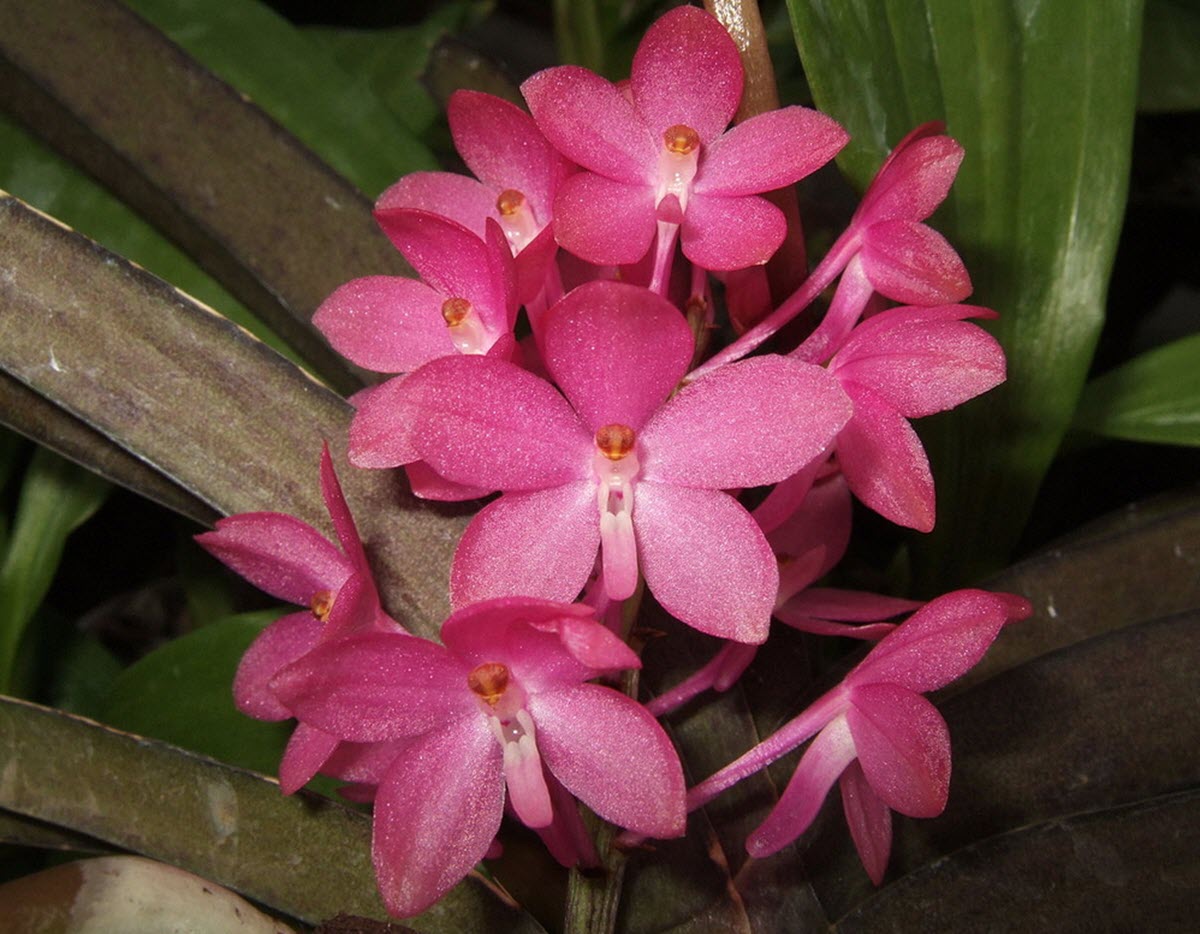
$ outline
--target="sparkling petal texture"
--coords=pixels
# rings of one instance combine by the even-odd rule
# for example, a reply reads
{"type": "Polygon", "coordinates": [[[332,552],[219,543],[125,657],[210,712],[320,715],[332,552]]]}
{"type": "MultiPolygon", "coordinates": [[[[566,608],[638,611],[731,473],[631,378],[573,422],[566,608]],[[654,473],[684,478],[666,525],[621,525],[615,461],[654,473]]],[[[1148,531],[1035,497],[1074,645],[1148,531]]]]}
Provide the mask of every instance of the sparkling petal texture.
{"type": "Polygon", "coordinates": [[[297,725],[290,738],[281,761],[279,771],[280,786],[284,794],[293,794],[310,781],[324,765],[339,743],[338,738],[302,722],[297,725]]]}
{"type": "Polygon", "coordinates": [[[548,767],[569,791],[607,821],[648,836],[668,838],[684,834],[684,778],[675,750],[660,725],[640,704],[609,688],[584,683],[573,687],[531,695],[528,708],[538,726],[538,742],[548,767]]]}
{"type": "Polygon", "coordinates": [[[774,555],[754,520],[733,498],[724,493],[644,481],[637,485],[633,517],[643,574],[657,601],[672,615],[702,632],[739,642],[758,643],[765,641],[778,585],[778,571],[774,555]]]}
{"type": "Polygon", "coordinates": [[[879,798],[890,808],[912,817],[935,817],[944,810],[948,793],[951,766],[949,730],[934,705],[920,695],[893,684],[880,683],[855,686],[846,716],[864,774],[879,798]]]}
{"type": "Polygon", "coordinates": [[[943,236],[925,225],[904,220],[894,220],[870,226],[864,237],[860,256],[866,276],[877,291],[891,299],[908,304],[933,305],[959,302],[972,292],[972,283],[959,255],[943,236]]]}
{"type": "Polygon", "coordinates": [[[455,483],[444,478],[422,461],[414,461],[404,465],[405,473],[413,493],[417,497],[436,501],[457,502],[476,499],[486,496],[492,491],[484,488],[455,483]]]}
{"type": "Polygon", "coordinates": [[[932,600],[877,645],[846,679],[847,684],[889,682],[922,693],[940,688],[966,672],[978,662],[1006,623],[1026,618],[1033,611],[1027,600],[1012,595],[968,589],[953,592],[932,600]]]}
{"type": "Polygon", "coordinates": [[[394,760],[386,782],[379,788],[374,807],[372,857],[380,890],[388,910],[399,916],[409,916],[425,910],[467,874],[483,858],[497,832],[503,812],[504,792],[500,748],[481,716],[465,717],[419,738],[394,760]]]}
{"type": "Polygon", "coordinates": [[[556,149],[574,163],[608,178],[636,185],[650,185],[653,181],[660,143],[629,100],[612,83],[588,70],[577,66],[559,66],[538,72],[522,84],[521,91],[540,130],[556,149]]]}
{"type": "Polygon", "coordinates": [[[760,485],[783,480],[822,454],[851,416],[850,399],[825,369],[786,357],[764,356],[724,366],[683,389],[654,415],[641,434],[644,454],[642,475],[645,479],[715,489],[760,485]]]}
{"type": "Polygon", "coordinates": [[[590,262],[600,264],[629,264],[638,262],[649,250],[656,230],[654,191],[648,184],[617,181],[589,172],[582,172],[568,178],[561,186],[555,201],[555,237],[560,245],[574,254],[590,262]]]}
{"type": "Polygon", "coordinates": [[[361,393],[356,396],[357,408],[349,430],[349,461],[359,468],[383,468],[394,467],[420,460],[420,455],[413,445],[411,431],[419,398],[413,398],[409,387],[404,386],[408,376],[400,376],[373,388],[365,396],[361,393]]]}
{"type": "Polygon", "coordinates": [[[599,281],[580,286],[555,305],[544,320],[543,354],[548,370],[592,434],[603,425],[619,423],[640,431],[649,416],[665,401],[687,369],[694,349],[691,330],[674,304],[642,288],[622,283],[599,281]]]}
{"type": "Polygon", "coordinates": [[[688,259],[702,268],[715,271],[734,270],[767,262],[778,248],[786,232],[786,222],[781,211],[767,200],[756,196],[730,197],[694,193],[689,201],[680,234],[681,247],[688,259]],[[737,236],[731,236],[730,231],[737,231],[737,236]]]}
{"type": "Polygon", "coordinates": [[[236,705],[241,712],[260,720],[275,721],[287,719],[293,715],[267,687],[276,673],[308,652],[316,645],[322,626],[309,610],[284,616],[269,625],[253,642],[241,659],[233,683],[233,693],[236,705]]]}
{"type": "Polygon", "coordinates": [[[935,502],[933,482],[926,454],[916,433],[908,422],[884,400],[866,387],[846,382],[845,387],[854,401],[854,415],[837,438],[838,458],[851,490],[866,505],[896,524],[927,532],[933,528],[935,520],[935,502]]]}
{"type": "Polygon", "coordinates": [[[891,811],[874,792],[863,773],[861,765],[856,761],[850,764],[842,774],[839,782],[846,819],[860,860],[874,884],[878,886],[882,883],[890,853],[892,838],[891,811]]]}
{"type": "Polygon", "coordinates": [[[917,221],[926,219],[946,197],[955,178],[964,154],[962,147],[951,137],[944,135],[944,127],[939,123],[930,122],[917,127],[898,143],[884,163],[864,195],[854,220],[873,223],[899,218],[917,221]]]}
{"type": "Polygon", "coordinates": [[[341,548],[353,566],[361,572],[371,573],[360,537],[336,473],[328,443],[322,445],[320,468],[320,482],[323,498],[341,548]]]}
{"type": "Polygon", "coordinates": [[[713,141],[707,151],[694,181],[694,192],[729,197],[762,193],[793,184],[830,161],[843,147],[850,137],[835,120],[817,111],[797,105],[756,115],[737,125],[713,141]]]}
{"type": "Polygon", "coordinates": [[[805,752],[778,802],[765,821],[748,837],[746,847],[752,857],[761,858],[776,852],[793,841],[811,825],[829,790],[855,756],[855,748],[845,718],[840,715],[822,729],[805,752]]]}
{"type": "Polygon", "coordinates": [[[507,493],[485,508],[471,522],[460,541],[452,565],[450,587],[451,604],[456,608],[495,597],[525,595],[560,601],[574,600],[592,571],[599,546],[599,528],[594,484],[586,480],[528,493],[507,493]]]}
{"type": "Polygon", "coordinates": [[[417,210],[436,214],[455,222],[482,239],[485,234],[485,218],[499,216],[496,208],[497,190],[473,178],[449,172],[415,172],[404,176],[381,194],[374,207],[381,217],[388,217],[393,211],[403,209],[417,210]]]}
{"type": "Polygon", "coordinates": [[[657,135],[679,123],[697,131],[703,146],[717,137],[733,118],[741,99],[743,80],[741,60],[734,42],[716,19],[696,7],[680,6],[663,15],[648,30],[636,50],[632,65],[630,83],[633,100],[651,131],[657,135]]]}
{"type": "Polygon", "coordinates": [[[434,358],[457,352],[440,312],[444,296],[423,283],[402,277],[373,276],[354,280],[337,289],[319,306],[312,322],[339,353],[360,366],[381,372],[396,373],[407,372],[434,358]]]}
{"type": "Polygon", "coordinates": [[[336,591],[354,570],[353,565],[323,536],[307,523],[286,514],[261,512],[239,514],[218,520],[215,530],[197,535],[195,540],[209,552],[260,589],[271,595],[295,604],[306,605],[319,590],[336,591]]]}

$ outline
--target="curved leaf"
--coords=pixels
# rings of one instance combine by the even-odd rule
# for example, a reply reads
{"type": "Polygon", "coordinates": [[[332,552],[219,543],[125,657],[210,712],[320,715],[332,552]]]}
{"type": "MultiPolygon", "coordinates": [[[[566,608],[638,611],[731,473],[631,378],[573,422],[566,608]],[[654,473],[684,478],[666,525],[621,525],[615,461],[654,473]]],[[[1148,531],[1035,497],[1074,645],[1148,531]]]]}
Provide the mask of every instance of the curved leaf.
{"type": "Polygon", "coordinates": [[[1146,0],[1138,98],[1139,109],[1152,112],[1167,112],[1200,109],[1200,8],[1186,0],[1146,0]]]}
{"type": "Polygon", "coordinates": [[[930,592],[959,585],[1002,565],[1020,533],[1041,480],[1072,415],[1103,319],[1104,299],[1127,183],[1141,13],[1141,0],[1106,0],[1090,3],[1027,3],[1005,0],[788,0],[800,52],[817,104],[845,125],[853,137],[838,161],[860,187],[865,184],[889,147],[920,122],[942,119],[967,154],[950,199],[933,223],[960,249],[977,289],[972,300],[1001,312],[992,329],[1009,356],[1006,385],[952,415],[922,423],[938,484],[938,528],[918,545],[918,572],[930,592]]]}
{"type": "MultiPolygon", "coordinates": [[[[115,731],[87,720],[11,699],[0,699],[0,807],[86,834],[210,878],[264,904],[310,923],[344,912],[380,919],[387,917],[377,893],[370,858],[370,828],[367,816],[304,793],[285,798],[275,782],[151,741],[115,731]]],[[[508,905],[474,875],[455,888],[432,911],[406,922],[418,930],[435,932],[486,931],[540,932],[534,921],[508,905]]]]}

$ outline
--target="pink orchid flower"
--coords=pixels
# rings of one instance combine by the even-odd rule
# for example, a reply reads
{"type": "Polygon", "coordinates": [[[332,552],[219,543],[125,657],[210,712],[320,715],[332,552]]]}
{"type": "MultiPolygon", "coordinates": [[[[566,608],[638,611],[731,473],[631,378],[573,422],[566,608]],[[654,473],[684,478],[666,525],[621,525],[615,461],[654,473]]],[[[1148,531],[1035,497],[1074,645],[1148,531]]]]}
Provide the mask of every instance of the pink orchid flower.
{"type": "Polygon", "coordinates": [[[391,235],[398,209],[415,209],[435,213],[457,222],[483,239],[489,217],[499,225],[516,260],[519,302],[531,302],[541,289],[556,248],[551,228],[554,195],[573,167],[545,139],[530,116],[507,101],[485,93],[459,89],[449,99],[447,114],[455,147],[475,178],[444,172],[418,172],[407,175],[381,195],[375,206],[375,217],[382,228],[391,235]]]}
{"type": "Polygon", "coordinates": [[[821,455],[849,415],[849,402],[825,369],[780,357],[760,357],[737,364],[670,397],[692,358],[693,336],[682,314],[667,301],[643,289],[615,282],[595,282],[577,288],[548,312],[543,343],[545,365],[562,391],[512,364],[490,358],[444,358],[421,368],[395,390],[382,386],[363,405],[350,440],[358,461],[386,467],[420,458],[450,481],[491,486],[505,493],[475,516],[457,548],[451,578],[452,604],[459,606],[500,595],[529,594],[556,600],[573,600],[592,573],[599,548],[606,592],[613,601],[631,596],[641,571],[651,591],[668,612],[697,629],[737,641],[760,642],[765,639],[778,582],[775,558],[751,516],[724,490],[777,482],[821,455]]]}
{"type": "Polygon", "coordinates": [[[555,200],[555,236],[564,248],[596,264],[636,263],[648,251],[660,222],[679,230],[683,253],[695,264],[711,270],[735,269],[765,262],[781,244],[787,227],[782,212],[758,194],[790,185],[829,161],[847,141],[847,134],[835,121],[811,109],[791,107],[758,115],[727,131],[741,99],[744,74],[735,44],[716,19],[698,8],[680,5],[652,24],[635,53],[628,93],[586,69],[567,65],[541,71],[522,84],[522,92],[539,127],[554,146],[587,171],[568,177],[555,200]]]}
{"type": "Polygon", "coordinates": [[[754,858],[770,855],[797,838],[810,826],[832,784],[840,779],[845,812],[858,853],[873,882],[881,883],[891,846],[891,809],[913,817],[934,817],[945,808],[950,776],[950,744],[946,723],[923,694],[942,687],[975,666],[1005,624],[1027,618],[1033,611],[1028,601],[1015,595],[963,589],[932,600],[879,642],[843,681],[768,739],[688,792],[689,811],[702,806],[723,790],[764,767],[815,736],[771,814],[747,839],[747,850],[754,858]]]}
{"type": "Polygon", "coordinates": [[[927,533],[935,524],[935,497],[933,480],[925,450],[908,420],[947,410],[999,385],[1005,378],[1005,356],[999,344],[983,329],[962,319],[997,317],[992,310],[965,304],[929,308],[903,307],[884,311],[859,324],[828,366],[854,404],[854,415],[843,429],[836,444],[838,462],[853,493],[869,507],[891,521],[927,533]]]}
{"type": "Polygon", "coordinates": [[[389,910],[401,917],[421,912],[461,879],[486,854],[498,829],[507,797],[518,819],[536,829],[553,827],[556,815],[547,773],[604,819],[650,837],[676,837],[684,832],[684,782],[678,758],[662,728],[639,704],[611,688],[584,683],[602,674],[641,665],[635,653],[592,617],[590,608],[515,596],[462,608],[446,620],[441,633],[443,645],[387,632],[324,644],[276,676],[273,688],[302,721],[353,743],[392,744],[392,754],[375,796],[373,856],[379,886],[389,910]]]}
{"type": "MultiPolygon", "coordinates": [[[[322,492],[341,550],[308,524],[287,514],[265,512],[240,514],[218,520],[215,530],[195,536],[197,543],[264,592],[289,602],[304,605],[308,609],[279,618],[258,636],[241,660],[232,688],[237,709],[258,720],[277,721],[293,717],[292,711],[278,699],[268,685],[277,672],[314,649],[319,644],[357,633],[376,631],[404,634],[404,629],[383,611],[369,564],[335,472],[327,444],[322,449],[320,472],[322,492]]],[[[337,745],[336,738],[301,725],[293,734],[280,767],[281,784],[287,794],[299,789],[315,774],[337,745]]]]}

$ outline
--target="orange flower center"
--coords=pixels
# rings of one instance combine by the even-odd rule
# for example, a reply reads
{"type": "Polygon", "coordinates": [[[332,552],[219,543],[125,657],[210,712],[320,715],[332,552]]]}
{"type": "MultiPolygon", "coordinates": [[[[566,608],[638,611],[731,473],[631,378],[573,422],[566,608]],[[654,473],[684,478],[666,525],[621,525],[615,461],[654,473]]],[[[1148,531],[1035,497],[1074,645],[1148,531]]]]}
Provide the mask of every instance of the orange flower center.
{"type": "Polygon", "coordinates": [[[596,431],[595,440],[597,448],[604,457],[613,461],[621,460],[632,452],[636,439],[636,435],[633,429],[623,424],[615,423],[603,426],[596,431]]]}
{"type": "Polygon", "coordinates": [[[441,308],[441,313],[448,327],[454,327],[461,324],[471,312],[472,306],[467,299],[460,297],[453,297],[444,301],[441,308]]]}
{"type": "Polygon", "coordinates": [[[509,671],[505,665],[495,662],[486,662],[473,669],[468,675],[467,682],[470,690],[482,699],[488,705],[494,707],[503,696],[508,686],[510,678],[509,671]]]}
{"type": "Polygon", "coordinates": [[[697,132],[689,126],[681,124],[670,126],[663,134],[664,146],[671,152],[681,155],[690,155],[700,146],[700,139],[697,132]]]}
{"type": "Polygon", "coordinates": [[[329,590],[321,590],[314,593],[310,601],[310,609],[316,619],[321,622],[325,622],[328,618],[332,609],[334,602],[334,594],[329,590]]]}
{"type": "Polygon", "coordinates": [[[506,189],[499,194],[496,203],[496,208],[501,215],[506,217],[514,215],[522,208],[525,203],[525,197],[521,191],[513,189],[506,189]]]}

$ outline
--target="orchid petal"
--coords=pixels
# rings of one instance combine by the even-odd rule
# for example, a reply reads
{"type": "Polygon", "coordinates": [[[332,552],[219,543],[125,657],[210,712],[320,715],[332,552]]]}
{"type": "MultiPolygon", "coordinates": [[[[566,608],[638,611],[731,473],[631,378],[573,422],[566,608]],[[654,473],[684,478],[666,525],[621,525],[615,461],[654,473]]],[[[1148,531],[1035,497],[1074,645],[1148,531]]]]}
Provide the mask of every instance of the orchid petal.
{"type": "Polygon", "coordinates": [[[618,601],[628,599],[636,589],[638,581],[637,547],[630,513],[626,509],[616,513],[605,511],[600,516],[602,570],[605,592],[610,600],[618,601]]]}
{"type": "Polygon", "coordinates": [[[775,611],[775,618],[796,630],[823,636],[834,636],[871,641],[878,641],[896,628],[895,624],[883,622],[861,624],[841,623],[803,615],[790,610],[785,606],[775,611]]]}
{"type": "Polygon", "coordinates": [[[864,236],[860,255],[867,278],[878,292],[896,301],[917,305],[938,305],[961,301],[971,293],[972,285],[966,269],[957,253],[944,237],[926,225],[905,220],[894,220],[872,225],[864,236]]]}
{"type": "Polygon", "coordinates": [[[878,886],[882,883],[890,853],[892,838],[891,811],[873,791],[864,774],[860,763],[856,761],[850,764],[842,774],[840,782],[844,813],[859,857],[873,883],[878,886]]]}
{"type": "Polygon", "coordinates": [[[360,536],[347,503],[334,466],[328,443],[323,443],[320,467],[320,481],[323,498],[335,529],[336,534],[342,550],[356,569],[369,575],[370,570],[360,536]]]}
{"type": "Polygon", "coordinates": [[[881,167],[860,203],[855,220],[867,223],[874,223],[894,219],[925,220],[945,198],[955,178],[964,154],[963,148],[951,137],[944,135],[944,126],[936,123],[926,123],[916,128],[898,143],[881,167]]]}
{"type": "Polygon", "coordinates": [[[419,498],[436,501],[457,502],[479,499],[494,491],[489,489],[462,484],[447,480],[435,471],[426,463],[418,460],[403,465],[412,493],[419,498]]]}
{"type": "Polygon", "coordinates": [[[526,305],[532,302],[546,288],[546,280],[551,270],[558,246],[552,225],[548,225],[535,237],[525,245],[515,257],[516,294],[518,303],[526,305]]]}
{"type": "Polygon", "coordinates": [[[926,455],[919,438],[908,422],[887,402],[865,387],[847,383],[845,387],[854,401],[854,415],[837,438],[838,459],[850,488],[857,498],[870,508],[894,523],[925,532],[931,531],[935,522],[935,497],[932,476],[926,455]]]}
{"type": "Polygon", "coordinates": [[[820,578],[841,560],[849,544],[852,514],[852,501],[844,476],[838,472],[814,485],[800,508],[791,519],[768,533],[768,540],[773,550],[780,558],[780,598],[785,600],[820,578]]]}
{"type": "Polygon", "coordinates": [[[658,141],[629,100],[612,83],[584,68],[573,66],[559,66],[538,72],[521,84],[521,91],[540,130],[553,147],[578,165],[612,179],[636,185],[650,185],[657,165],[658,141]]]}
{"type": "Polygon", "coordinates": [[[713,16],[693,7],[680,6],[663,15],[647,30],[635,53],[631,70],[630,85],[634,102],[652,132],[659,135],[674,125],[686,125],[695,130],[704,146],[716,138],[732,120],[741,99],[744,71],[736,46],[724,28],[713,16]]]}
{"type": "Polygon", "coordinates": [[[242,713],[260,720],[273,721],[285,720],[292,716],[291,711],[280,702],[267,686],[275,674],[310,651],[317,643],[323,625],[308,610],[281,617],[262,631],[243,655],[233,681],[233,693],[236,706],[242,713]]]}
{"type": "Polygon", "coordinates": [[[922,693],[940,688],[966,672],[978,662],[1006,623],[1026,618],[1033,611],[1027,600],[1012,595],[967,589],[953,592],[930,601],[876,646],[846,679],[846,683],[856,685],[877,682],[889,682],[922,693]]]}
{"type": "Polygon", "coordinates": [[[628,264],[638,262],[649,250],[656,231],[654,189],[646,184],[611,179],[591,172],[581,172],[567,178],[560,188],[554,204],[554,232],[558,243],[568,251],[590,262],[600,264],[628,264]]]}
{"type": "Polygon", "coordinates": [[[412,916],[429,907],[459,881],[483,858],[496,834],[503,814],[504,788],[501,766],[501,751],[481,715],[461,719],[417,739],[394,760],[386,782],[379,788],[374,807],[372,854],[378,886],[389,911],[398,916],[412,916]]]}
{"type": "Polygon", "coordinates": [[[420,460],[420,455],[413,445],[412,430],[416,405],[420,402],[419,396],[410,400],[409,388],[405,386],[409,376],[399,376],[372,388],[365,398],[361,392],[356,398],[357,407],[351,423],[348,438],[348,458],[354,466],[362,468],[386,468],[399,466],[420,460]]]}
{"type": "Polygon", "coordinates": [[[322,773],[340,780],[362,785],[378,785],[386,780],[389,768],[397,756],[413,742],[413,738],[404,738],[386,742],[364,743],[341,742],[322,767],[322,773]]]}
{"type": "Polygon", "coordinates": [[[693,628],[729,640],[756,644],[765,641],[778,584],[778,572],[774,555],[754,520],[732,497],[720,492],[644,481],[637,484],[633,517],[641,564],[647,585],[664,609],[693,628]]]}
{"type": "Polygon", "coordinates": [[[339,738],[301,722],[292,733],[280,763],[279,778],[281,789],[284,794],[292,794],[304,787],[321,769],[339,743],[339,738]]]}
{"type": "Polygon", "coordinates": [[[524,595],[562,601],[574,600],[594,567],[600,536],[594,482],[579,481],[547,489],[521,493],[507,493],[483,509],[471,522],[459,543],[451,571],[450,592],[452,606],[458,607],[494,597],[524,595]]]}
{"type": "Polygon", "coordinates": [[[658,838],[678,837],[685,831],[684,781],[677,754],[662,728],[641,705],[608,687],[584,684],[555,691],[545,691],[529,696],[528,709],[538,728],[538,743],[548,768],[568,790],[604,819],[633,831],[658,838]]]}
{"type": "Polygon", "coordinates": [[[789,607],[796,612],[825,619],[853,622],[871,622],[884,620],[919,609],[923,602],[860,591],[813,587],[796,594],[788,603],[789,607]]]}
{"type": "Polygon", "coordinates": [[[836,121],[818,111],[796,105],[756,115],[732,128],[715,140],[709,148],[693,183],[694,193],[732,197],[762,193],[793,184],[830,161],[850,138],[836,121]]]}
{"type": "Polygon", "coordinates": [[[757,196],[726,197],[692,192],[680,233],[681,248],[688,259],[702,268],[715,271],[734,270],[767,262],[782,242],[786,232],[786,222],[782,211],[769,201],[757,196]]]}
{"type": "Polygon", "coordinates": [[[779,800],[764,822],[750,834],[746,842],[747,851],[752,857],[760,858],[773,854],[799,837],[811,824],[820,809],[829,790],[855,756],[855,748],[845,716],[838,716],[821,730],[806,751],[779,800]]]}
{"type": "Polygon", "coordinates": [[[315,594],[324,590],[336,591],[354,570],[353,565],[337,548],[311,526],[291,516],[278,513],[259,512],[238,514],[218,520],[214,530],[196,536],[196,542],[240,575],[268,594],[295,604],[308,605],[315,594]]]}
{"type": "Polygon", "coordinates": [[[925,818],[937,816],[944,810],[948,793],[951,766],[949,733],[945,722],[932,703],[920,695],[895,684],[875,683],[855,686],[846,718],[865,777],[881,800],[892,809],[912,817],[925,818]]]}
{"type": "Polygon", "coordinates": [[[504,728],[493,718],[491,725],[502,745],[503,751],[503,767],[509,802],[517,816],[527,826],[536,829],[547,827],[553,822],[554,814],[537,744],[533,724],[525,710],[517,713],[519,725],[525,732],[516,740],[504,736],[504,728]]]}
{"type": "Polygon", "coordinates": [[[450,717],[479,714],[475,700],[466,688],[467,667],[440,645],[398,633],[372,633],[323,644],[277,674],[270,687],[299,720],[351,742],[374,742],[412,736],[440,727],[450,717]]]}
{"type": "Polygon", "coordinates": [[[642,477],[656,481],[715,489],[760,485],[784,480],[824,453],[852,414],[851,402],[825,368],[778,356],[765,356],[728,365],[685,387],[650,419],[641,435],[643,450],[642,477]]]}
{"type": "Polygon", "coordinates": [[[460,225],[482,239],[484,235],[486,217],[497,217],[496,199],[498,194],[495,189],[467,176],[446,172],[415,172],[404,176],[381,194],[374,208],[385,219],[394,211],[404,209],[421,211],[439,215],[460,225]]]}
{"type": "Polygon", "coordinates": [[[623,283],[600,281],[578,287],[550,309],[545,320],[542,349],[547,368],[590,432],[615,422],[639,431],[653,412],[666,400],[690,365],[694,343],[688,323],[673,304],[648,290],[623,283]]]}
{"type": "MultiPolygon", "coordinates": [[[[547,382],[506,361],[471,355],[458,355],[433,361],[406,378],[404,404],[411,414],[410,438],[414,449],[431,468],[451,481],[472,486],[509,490],[536,489],[559,484],[588,474],[594,442],[564,398],[547,382]]],[[[365,408],[374,407],[374,396],[365,408]]]]}

